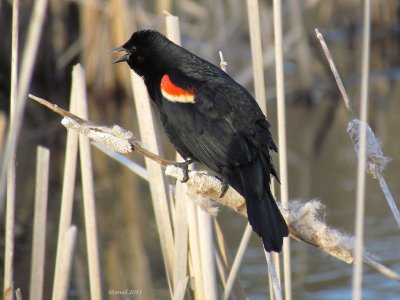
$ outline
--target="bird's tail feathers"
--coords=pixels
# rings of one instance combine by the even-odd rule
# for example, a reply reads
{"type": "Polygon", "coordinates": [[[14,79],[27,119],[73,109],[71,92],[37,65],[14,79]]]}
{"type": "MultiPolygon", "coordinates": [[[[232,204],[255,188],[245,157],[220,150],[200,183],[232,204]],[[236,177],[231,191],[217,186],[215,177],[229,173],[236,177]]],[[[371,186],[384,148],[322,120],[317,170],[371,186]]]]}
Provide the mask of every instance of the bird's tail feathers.
{"type": "Polygon", "coordinates": [[[282,247],[283,237],[288,236],[288,228],[284,219],[270,190],[269,183],[270,170],[266,160],[262,155],[258,159],[248,166],[240,169],[240,192],[246,200],[248,219],[253,229],[261,238],[266,251],[271,251],[280,252],[282,247]]]}

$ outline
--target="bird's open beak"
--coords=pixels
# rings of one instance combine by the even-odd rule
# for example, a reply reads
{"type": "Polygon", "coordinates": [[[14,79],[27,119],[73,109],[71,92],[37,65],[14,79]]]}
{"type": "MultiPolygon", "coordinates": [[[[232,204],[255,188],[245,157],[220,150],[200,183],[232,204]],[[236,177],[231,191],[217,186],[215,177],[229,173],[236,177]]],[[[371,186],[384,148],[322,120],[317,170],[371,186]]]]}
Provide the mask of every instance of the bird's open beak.
{"type": "Polygon", "coordinates": [[[117,53],[122,51],[126,51],[124,47],[121,46],[121,47],[116,48],[112,50],[112,53],[117,53]]]}
{"type": "MultiPolygon", "coordinates": [[[[122,62],[130,60],[129,59],[129,55],[131,54],[127,53],[121,57],[117,59],[112,62],[113,64],[122,62]]],[[[113,48],[112,53],[117,53],[122,51],[126,51],[126,49],[122,47],[119,47],[114,49],[113,48]]]]}

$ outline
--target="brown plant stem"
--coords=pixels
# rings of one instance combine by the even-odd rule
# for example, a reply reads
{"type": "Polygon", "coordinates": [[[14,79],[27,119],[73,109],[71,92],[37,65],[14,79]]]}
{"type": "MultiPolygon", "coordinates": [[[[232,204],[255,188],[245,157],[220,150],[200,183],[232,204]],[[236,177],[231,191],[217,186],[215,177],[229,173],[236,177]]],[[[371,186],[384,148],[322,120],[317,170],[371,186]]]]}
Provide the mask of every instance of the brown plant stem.
{"type": "MultiPolygon", "coordinates": [[[[61,116],[70,118],[82,125],[83,124],[90,125],[91,123],[94,127],[96,125],[73,114],[46,100],[42,98],[29,94],[29,98],[45,106],[61,116]]],[[[170,165],[174,165],[177,163],[174,161],[168,160],[161,157],[153,153],[142,146],[138,140],[134,139],[129,139],[129,142],[131,145],[132,150],[137,152],[161,165],[161,166],[166,167],[170,165]]]]}

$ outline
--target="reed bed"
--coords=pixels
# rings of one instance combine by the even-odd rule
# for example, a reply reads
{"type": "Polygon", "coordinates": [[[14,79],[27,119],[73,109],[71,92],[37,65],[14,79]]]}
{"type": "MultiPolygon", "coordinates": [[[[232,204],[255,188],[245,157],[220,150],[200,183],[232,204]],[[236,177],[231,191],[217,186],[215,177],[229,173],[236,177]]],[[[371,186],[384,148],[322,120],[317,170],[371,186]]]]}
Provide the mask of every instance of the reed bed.
{"type": "MultiPolygon", "coordinates": [[[[192,169],[187,183],[181,183],[182,171],[172,165],[180,157],[163,145],[159,127],[142,79],[132,72],[128,75],[126,68],[113,71],[109,65],[104,73],[100,73],[94,50],[119,45],[136,25],[163,28],[170,39],[181,45],[181,34],[185,45],[194,41],[192,19],[219,29],[215,43],[222,48],[241,25],[240,1],[233,1],[225,6],[218,0],[213,5],[215,9],[208,15],[203,3],[187,0],[177,7],[170,1],[155,1],[154,6],[158,12],[167,11],[167,16],[145,13],[149,8],[123,1],[79,6],[79,15],[82,25],[80,38],[56,61],[59,67],[68,65],[76,52],[81,51],[85,68],[78,64],[73,67],[68,111],[30,94],[32,99],[63,116],[62,124],[68,129],[62,175],[58,189],[61,200],[55,253],[51,253],[45,236],[53,224],[49,217],[56,198],[48,185],[54,165],[49,166],[50,150],[38,146],[31,261],[30,288],[22,291],[14,284],[15,220],[15,203],[19,188],[13,159],[26,105],[26,96],[32,76],[48,2],[36,0],[20,71],[18,75],[18,1],[14,0],[13,28],[11,110],[6,142],[2,154],[0,193],[7,191],[5,216],[6,237],[3,299],[22,299],[22,293],[31,299],[68,299],[73,291],[79,299],[118,299],[122,297],[146,299],[248,299],[252,292],[245,289],[240,275],[252,234],[251,227],[247,224],[234,255],[216,215],[220,206],[225,206],[246,218],[245,200],[230,187],[221,199],[221,182],[214,176],[192,169]],[[105,101],[103,111],[92,104],[98,89],[109,97],[116,95],[106,93],[118,84],[134,101],[119,111],[105,101]],[[97,120],[104,115],[119,114],[122,120],[126,110],[134,111],[137,123],[128,125],[129,131],[120,126],[100,126],[87,120],[97,120]],[[164,272],[161,276],[155,276],[153,252],[149,252],[145,241],[155,230],[157,234],[151,247],[159,250],[164,272]],[[133,187],[131,178],[140,179],[141,184],[150,189],[152,213],[148,214],[141,205],[144,198],[133,187]],[[108,195],[100,185],[106,176],[108,187],[115,185],[121,192],[108,195]],[[123,224],[116,232],[107,228],[109,220],[123,224]],[[155,226],[143,226],[154,212],[155,226]],[[100,170],[96,170],[96,156],[102,156],[100,170]],[[134,148],[136,154],[134,161],[126,157],[134,148]],[[177,10],[183,17],[179,19],[168,12],[177,10]],[[128,252],[132,260],[127,263],[121,257],[128,252]],[[104,206],[109,208],[106,214],[100,216],[99,212],[104,206]],[[4,173],[8,170],[8,185],[6,189],[4,173]],[[54,274],[45,273],[53,263],[54,274]],[[103,196],[112,204],[105,206],[103,196]],[[113,34],[107,33],[107,21],[113,34]],[[104,238],[102,230],[108,232],[108,239],[104,238]],[[95,141],[93,154],[90,139],[95,141]],[[109,74],[116,74],[117,82],[109,74]]],[[[235,76],[242,83],[254,81],[255,96],[263,111],[267,114],[267,98],[277,97],[277,116],[279,148],[280,194],[281,210],[289,224],[290,236],[346,263],[354,265],[353,299],[361,299],[362,262],[391,279],[400,281],[400,275],[376,261],[366,248],[362,239],[365,168],[361,163],[372,164],[367,147],[370,136],[366,113],[368,79],[370,11],[365,10],[364,23],[361,121],[353,139],[359,159],[357,201],[357,227],[355,238],[327,225],[321,217],[321,202],[289,200],[288,162],[290,155],[286,141],[285,97],[288,93],[284,72],[285,47],[300,44],[299,69],[302,77],[301,88],[308,89],[312,83],[312,70],[310,64],[310,45],[304,37],[305,33],[295,28],[302,22],[299,5],[290,4],[289,9],[293,23],[284,35],[281,1],[273,0],[273,9],[255,0],[247,0],[247,6],[252,65],[248,64],[235,76]],[[276,93],[264,89],[271,76],[276,79],[276,93]],[[274,60],[276,65],[275,71],[265,72],[265,66],[270,66],[274,60]],[[263,46],[261,40],[269,42],[263,46]]],[[[291,257],[289,239],[285,239],[283,254],[283,285],[280,281],[281,273],[278,253],[265,253],[265,287],[270,280],[270,299],[292,299],[291,257]]],[[[379,182],[391,196],[381,172],[388,161],[378,149],[382,164],[375,168],[379,182]]],[[[225,59],[220,50],[220,66],[226,71],[230,56],[225,59]]],[[[338,86],[347,98],[346,104],[352,115],[356,117],[344,87],[338,86]]],[[[393,198],[387,201],[396,219],[397,208],[393,198]]],[[[199,47],[204,54],[219,55],[209,47],[199,47]]],[[[328,56],[330,64],[339,83],[340,79],[332,58],[328,56]]],[[[59,2],[49,7],[52,14],[60,11],[59,2]]],[[[0,194],[0,217],[4,196],[0,194]]],[[[60,36],[57,47],[65,43],[60,36]]],[[[366,0],[365,9],[371,4],[366,0]]],[[[274,115],[270,108],[268,116],[274,115]]],[[[0,118],[0,141],[2,135],[0,118]]],[[[204,33],[206,27],[198,29],[204,33]]]]}
{"type": "MultiPolygon", "coordinates": [[[[292,237],[315,246],[335,257],[348,263],[354,263],[352,238],[341,233],[329,227],[318,219],[317,215],[317,211],[321,204],[317,203],[302,204],[292,200],[291,205],[288,209],[282,209],[282,213],[286,215],[292,237]]],[[[220,194],[223,186],[219,180],[200,172],[191,171],[188,183],[189,193],[193,198],[195,194],[204,198],[203,206],[212,205],[209,201],[211,199],[231,208],[242,214],[246,213],[244,203],[244,199],[233,190],[229,188],[225,197],[220,198],[220,194]]],[[[381,265],[372,259],[369,254],[364,254],[363,261],[374,268],[378,271],[393,279],[400,280],[400,275],[381,265]]],[[[68,118],[75,118],[81,124],[72,128],[79,130],[79,126],[87,126],[80,117],[75,117],[71,114],[57,107],[53,106],[54,110],[68,118]]],[[[169,165],[166,174],[181,180],[183,175],[181,169],[169,165]]],[[[100,128],[92,123],[87,123],[91,125],[98,134],[100,128]]],[[[44,100],[31,96],[38,101],[45,103],[44,100]]],[[[64,122],[64,124],[70,124],[70,122],[64,122]]],[[[45,105],[51,107],[50,103],[45,105]]],[[[138,147],[132,146],[133,149],[138,147]]]]}
{"type": "MultiPolygon", "coordinates": [[[[22,57],[21,68],[18,78],[17,93],[13,95],[16,96],[15,109],[13,119],[13,126],[10,125],[7,136],[7,142],[4,149],[4,153],[1,158],[0,181],[0,215],[3,215],[4,203],[5,186],[8,162],[12,161],[13,154],[15,153],[19,135],[22,124],[24,110],[26,103],[26,97],[33,72],[33,68],[36,56],[44,21],[45,12],[47,5],[47,0],[40,0],[35,2],[30,22],[29,31],[27,35],[27,40],[22,57]]],[[[13,55],[13,61],[15,70],[13,73],[15,77],[18,66],[16,55],[13,55]]],[[[18,14],[17,12],[19,0],[13,6],[15,13],[15,22],[17,22],[18,14]]],[[[18,42],[14,39],[13,51],[18,48],[18,42]]],[[[13,27],[15,36],[19,27],[16,25],[13,27]]]]}

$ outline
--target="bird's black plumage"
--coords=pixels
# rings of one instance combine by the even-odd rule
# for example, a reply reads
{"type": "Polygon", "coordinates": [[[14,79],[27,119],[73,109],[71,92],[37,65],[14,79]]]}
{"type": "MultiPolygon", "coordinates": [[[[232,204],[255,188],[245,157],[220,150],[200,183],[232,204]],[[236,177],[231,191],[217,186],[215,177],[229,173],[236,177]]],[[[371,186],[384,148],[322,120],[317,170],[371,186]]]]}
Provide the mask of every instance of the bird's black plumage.
{"type": "Polygon", "coordinates": [[[151,30],[136,31],[123,46],[116,50],[126,50],[126,54],[115,62],[126,61],[133,70],[143,78],[150,96],[158,111],[166,133],[174,147],[184,159],[191,159],[202,163],[226,179],[228,183],[246,199],[248,218],[253,230],[260,236],[267,251],[281,251],[283,237],[288,236],[288,228],[270,191],[270,174],[277,176],[269,154],[269,150],[278,151],[269,131],[269,124],[253,97],[227,74],[219,68],[175,44],[159,33],[151,30]]]}

